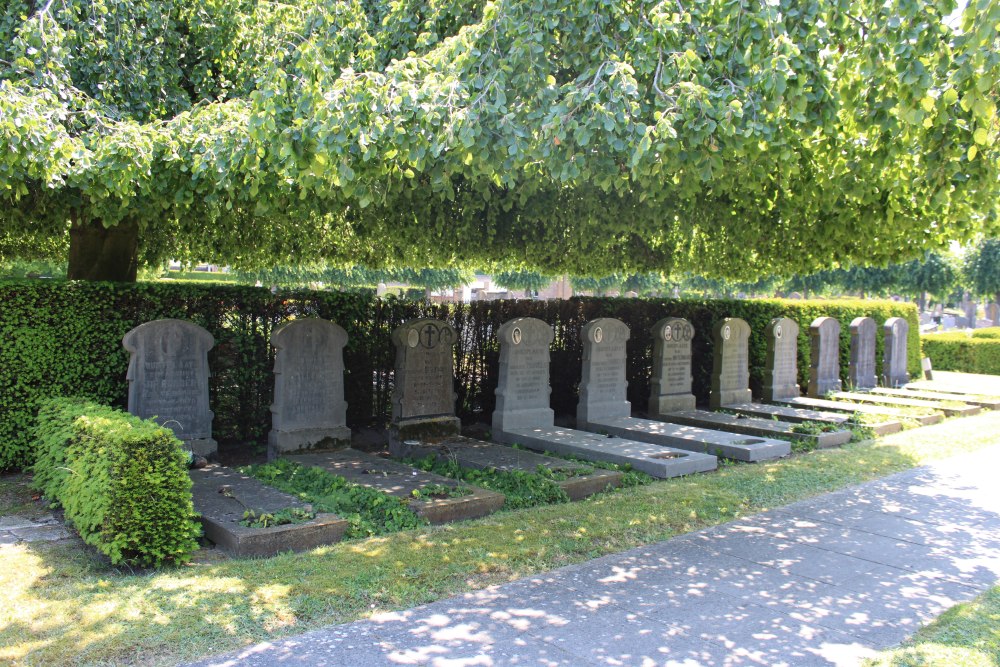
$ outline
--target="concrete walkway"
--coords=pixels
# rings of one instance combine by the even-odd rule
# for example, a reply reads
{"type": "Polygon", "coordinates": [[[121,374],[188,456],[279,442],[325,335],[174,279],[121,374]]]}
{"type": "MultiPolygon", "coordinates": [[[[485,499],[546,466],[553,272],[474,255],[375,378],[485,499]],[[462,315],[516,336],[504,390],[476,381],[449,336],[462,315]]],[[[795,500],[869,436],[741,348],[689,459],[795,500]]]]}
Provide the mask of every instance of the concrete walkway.
{"type": "Polygon", "coordinates": [[[928,466],[646,547],[553,571],[548,574],[345,625],[334,626],[199,663],[205,665],[300,665],[323,666],[412,665],[458,666],[517,665],[854,665],[876,649],[894,646],[948,607],[973,597],[1000,578],[1000,491],[997,487],[1000,446],[928,466]]]}

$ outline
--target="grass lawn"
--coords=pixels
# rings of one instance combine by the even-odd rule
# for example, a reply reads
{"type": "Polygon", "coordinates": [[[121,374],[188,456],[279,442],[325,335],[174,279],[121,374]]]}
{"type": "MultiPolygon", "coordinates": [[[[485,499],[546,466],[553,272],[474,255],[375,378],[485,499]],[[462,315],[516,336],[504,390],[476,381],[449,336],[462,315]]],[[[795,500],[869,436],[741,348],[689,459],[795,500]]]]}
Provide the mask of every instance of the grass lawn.
{"type": "MultiPolygon", "coordinates": [[[[378,611],[398,609],[634,547],[968,451],[1000,443],[1000,412],[990,412],[831,450],[821,450],[770,463],[722,465],[718,471],[603,494],[581,502],[499,513],[479,520],[348,542],[263,560],[228,560],[208,550],[187,567],[154,573],[114,570],[76,542],[22,544],[0,547],[0,660],[37,664],[171,664],[334,623],[350,621],[378,611]]],[[[15,487],[19,478],[0,478],[0,498],[6,508],[21,506],[15,487]]]]}
{"type": "Polygon", "coordinates": [[[917,667],[934,665],[944,667],[994,667],[1000,664],[1000,586],[995,586],[976,599],[951,608],[929,625],[923,628],[899,648],[884,652],[875,659],[866,662],[866,667],[917,667]]]}

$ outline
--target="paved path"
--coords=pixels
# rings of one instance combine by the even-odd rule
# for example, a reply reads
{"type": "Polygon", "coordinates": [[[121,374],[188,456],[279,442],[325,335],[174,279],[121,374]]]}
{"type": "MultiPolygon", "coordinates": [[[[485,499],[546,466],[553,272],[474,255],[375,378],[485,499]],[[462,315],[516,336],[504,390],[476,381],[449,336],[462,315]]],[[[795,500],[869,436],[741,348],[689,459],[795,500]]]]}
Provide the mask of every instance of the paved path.
{"type": "Polygon", "coordinates": [[[17,516],[0,516],[0,546],[23,542],[52,541],[70,538],[71,534],[62,524],[62,523],[50,514],[35,518],[28,518],[17,516]]]}
{"type": "Polygon", "coordinates": [[[351,666],[428,664],[437,666],[510,665],[853,665],[876,649],[895,645],[949,606],[971,598],[1000,578],[1000,492],[997,488],[1000,446],[924,467],[646,547],[553,571],[548,574],[345,625],[333,626],[207,661],[201,665],[351,666]]]}

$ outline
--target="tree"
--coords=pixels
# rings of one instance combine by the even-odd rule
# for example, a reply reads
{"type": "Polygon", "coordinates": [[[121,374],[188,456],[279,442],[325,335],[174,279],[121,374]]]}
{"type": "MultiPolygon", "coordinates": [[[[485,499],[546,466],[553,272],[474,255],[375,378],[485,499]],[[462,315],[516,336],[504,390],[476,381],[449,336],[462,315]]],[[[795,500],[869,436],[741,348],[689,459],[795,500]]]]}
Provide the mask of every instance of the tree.
{"type": "Polygon", "coordinates": [[[514,290],[523,291],[527,293],[536,293],[550,284],[555,279],[551,276],[545,275],[533,271],[519,270],[510,270],[508,271],[501,271],[494,274],[493,278],[497,285],[501,286],[509,290],[514,290]]]}
{"type": "Polygon", "coordinates": [[[899,271],[897,284],[900,290],[917,297],[919,308],[923,312],[926,308],[926,294],[930,293],[942,297],[947,296],[953,289],[957,283],[958,273],[947,257],[935,252],[928,252],[922,260],[914,260],[901,266],[899,271]]]}
{"type": "Polygon", "coordinates": [[[46,0],[9,0],[0,12],[0,254],[26,256],[69,250],[70,277],[130,278],[138,264],[202,258],[248,268],[301,261],[384,266],[486,265],[500,259],[547,273],[694,271],[743,280],[771,273],[807,273],[834,263],[899,261],[954,241],[997,232],[998,129],[1000,2],[968,3],[957,31],[942,22],[956,2],[923,0],[901,3],[779,0],[775,3],[524,0],[366,3],[355,0],[46,0]]]}
{"type": "Polygon", "coordinates": [[[1000,303],[1000,238],[989,238],[979,242],[971,252],[967,255],[964,267],[964,272],[975,291],[982,296],[987,297],[991,295],[995,303],[1000,303]]]}

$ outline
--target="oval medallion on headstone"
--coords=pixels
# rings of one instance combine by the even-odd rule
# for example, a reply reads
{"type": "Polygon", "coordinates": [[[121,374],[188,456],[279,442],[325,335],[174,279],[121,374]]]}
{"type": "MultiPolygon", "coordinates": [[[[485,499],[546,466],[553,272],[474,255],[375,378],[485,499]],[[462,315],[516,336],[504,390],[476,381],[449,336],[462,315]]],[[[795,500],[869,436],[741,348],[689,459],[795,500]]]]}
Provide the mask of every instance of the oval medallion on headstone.
{"type": "Polygon", "coordinates": [[[407,343],[409,347],[414,348],[419,344],[419,333],[414,329],[410,329],[407,334],[407,343]]]}
{"type": "Polygon", "coordinates": [[[726,325],[723,330],[723,338],[728,341],[731,337],[731,327],[728,325],[726,325]]]}
{"type": "Polygon", "coordinates": [[[511,336],[512,342],[516,345],[520,344],[522,339],[522,333],[520,327],[516,327],[511,331],[511,336]]]}
{"type": "Polygon", "coordinates": [[[663,328],[663,339],[666,341],[672,341],[672,327],[668,325],[663,328]]]}
{"type": "Polygon", "coordinates": [[[603,329],[600,327],[596,327],[593,334],[595,343],[601,343],[603,340],[603,329]]]}
{"type": "Polygon", "coordinates": [[[780,339],[782,336],[782,329],[781,325],[776,325],[774,329],[774,332],[775,338],[780,339]]]}

